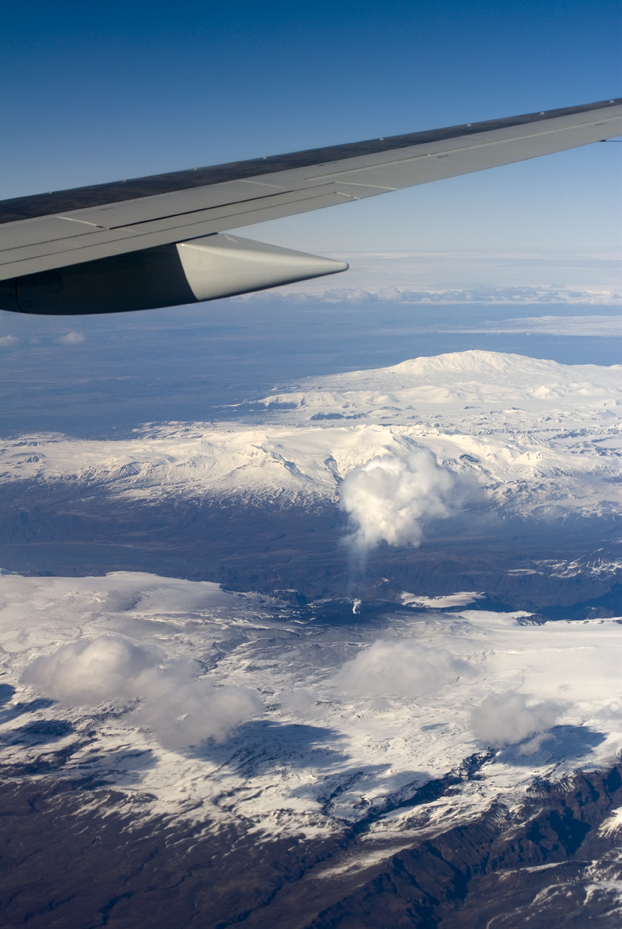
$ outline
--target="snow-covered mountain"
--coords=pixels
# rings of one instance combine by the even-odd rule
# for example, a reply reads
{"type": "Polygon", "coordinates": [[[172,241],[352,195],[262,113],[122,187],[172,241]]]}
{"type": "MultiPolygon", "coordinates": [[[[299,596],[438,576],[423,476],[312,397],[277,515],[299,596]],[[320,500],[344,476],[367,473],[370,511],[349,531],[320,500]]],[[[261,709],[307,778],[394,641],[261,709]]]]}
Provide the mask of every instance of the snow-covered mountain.
{"type": "Polygon", "coordinates": [[[446,473],[465,476],[481,489],[490,504],[521,515],[616,515],[620,513],[622,388],[622,367],[571,366],[514,355],[472,351],[410,360],[389,368],[311,379],[275,393],[242,410],[232,410],[232,421],[217,423],[168,423],[145,428],[128,440],[83,441],[60,435],[35,435],[4,442],[0,457],[0,481],[8,482],[24,480],[63,481],[104,488],[111,494],[144,501],[205,496],[286,503],[337,502],[344,477],[376,460],[408,462],[416,452],[427,450],[446,473]]]}
{"type": "MultiPolygon", "coordinates": [[[[203,879],[216,895],[202,925],[220,925],[218,913],[259,926],[288,925],[290,893],[302,894],[297,925],[311,925],[311,916],[356,888],[377,887],[378,874],[400,867],[407,850],[449,841],[465,869],[477,862],[483,834],[520,846],[523,865],[575,868],[573,854],[593,828],[590,867],[574,873],[572,894],[587,894],[594,912],[616,913],[621,874],[611,852],[619,843],[622,821],[614,798],[619,786],[614,764],[620,751],[622,628],[619,619],[535,624],[526,615],[470,611],[468,593],[446,605],[463,608],[447,614],[438,604],[363,617],[352,611],[337,624],[269,598],[226,591],[213,584],[166,579],[146,574],[119,573],[97,578],[0,577],[1,757],[4,772],[24,786],[33,808],[48,811],[41,823],[58,822],[51,859],[34,830],[10,846],[7,860],[20,874],[21,860],[50,858],[59,915],[70,913],[81,893],[67,876],[76,873],[81,859],[122,872],[130,912],[140,913],[141,879],[154,855],[164,869],[158,880],[185,886],[221,858],[228,878],[212,870],[203,879]],[[585,798],[573,780],[577,769],[605,771],[585,798]],[[86,818],[100,842],[79,851],[86,818]],[[154,852],[142,853],[143,835],[162,836],[154,852]],[[70,799],[70,836],[60,815],[70,799]],[[236,877],[236,848],[243,857],[245,872],[236,877]],[[283,880],[284,848],[294,871],[283,880]],[[551,846],[545,829],[566,844],[551,846]]],[[[442,859],[434,858],[429,880],[444,882],[442,859]]],[[[46,890],[43,877],[27,894],[28,906],[46,890]]],[[[19,893],[12,893],[8,913],[22,913],[19,893]]],[[[509,850],[505,854],[505,892],[518,880],[507,872],[509,850]]],[[[547,887],[557,887],[559,873],[546,871],[547,887]]],[[[22,837],[25,818],[17,811],[14,829],[22,837]]],[[[96,881],[88,888],[89,900],[99,900],[96,881]]],[[[483,892],[479,907],[493,900],[483,892]]]]}
{"type": "Polygon", "coordinates": [[[412,360],[384,369],[307,380],[231,410],[223,423],[157,423],[119,440],[87,441],[60,435],[23,436],[1,444],[0,483],[5,497],[1,552],[25,573],[104,574],[111,565],[149,565],[149,573],[119,571],[99,576],[0,576],[0,815],[9,825],[0,853],[7,864],[8,922],[46,929],[49,912],[68,925],[253,926],[257,929],[330,929],[347,913],[356,926],[379,926],[388,904],[396,919],[468,929],[482,924],[556,929],[588,907],[606,929],[620,924],[622,873],[619,857],[622,794],[620,557],[622,367],[569,366],[512,355],[466,352],[412,360]],[[521,517],[537,530],[516,537],[498,532],[499,516],[521,517]],[[152,562],[165,552],[158,572],[223,579],[237,588],[156,576],[152,562]],[[415,552],[435,519],[449,529],[415,552]],[[568,516],[575,535],[558,531],[568,516]],[[361,599],[345,599],[348,583],[361,599]],[[472,521],[480,535],[462,531],[472,521]]]}
{"type": "Polygon", "coordinates": [[[619,670],[622,659],[622,625],[614,620],[534,625],[525,614],[499,614],[468,610],[476,595],[462,595],[467,607],[457,612],[417,609],[380,614],[376,621],[352,619],[342,627],[301,615],[270,597],[226,591],[214,584],[165,579],[143,574],[119,573],[100,578],[29,578],[7,575],[0,577],[0,639],[2,658],[4,762],[24,765],[73,745],[73,751],[58,776],[95,772],[109,784],[152,795],[150,809],[171,815],[243,821],[269,834],[313,834],[395,808],[388,820],[381,816],[375,830],[390,835],[422,828],[409,807],[399,808],[422,784],[458,768],[471,755],[494,749],[481,768],[482,778],[433,808],[432,822],[473,815],[501,796],[512,797],[538,774],[564,776],[580,764],[605,765],[621,751],[619,670]]]}

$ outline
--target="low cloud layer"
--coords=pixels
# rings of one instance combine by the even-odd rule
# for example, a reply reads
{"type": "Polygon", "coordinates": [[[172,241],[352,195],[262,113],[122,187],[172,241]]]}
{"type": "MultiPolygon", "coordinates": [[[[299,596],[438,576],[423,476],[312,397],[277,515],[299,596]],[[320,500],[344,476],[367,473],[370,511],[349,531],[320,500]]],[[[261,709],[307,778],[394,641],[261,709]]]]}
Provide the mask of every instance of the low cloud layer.
{"type": "Polygon", "coordinates": [[[525,755],[537,750],[551,727],[555,725],[563,709],[561,705],[554,701],[545,701],[528,705],[529,698],[524,694],[513,692],[502,694],[493,694],[486,698],[471,714],[471,730],[476,738],[495,747],[528,741],[521,749],[525,755]]]}
{"type": "Polygon", "coordinates": [[[232,686],[217,687],[209,680],[196,677],[196,662],[184,661],[166,664],[165,652],[156,646],[137,644],[122,636],[114,635],[79,641],[62,646],[53,654],[36,659],[22,674],[20,681],[66,705],[93,706],[101,703],[139,701],[129,717],[133,724],[150,728],[163,745],[172,749],[181,749],[201,743],[210,738],[222,739],[234,728],[263,709],[256,693],[245,688],[232,686]]]}
{"type": "Polygon", "coordinates": [[[465,501],[465,483],[452,472],[439,466],[434,455],[426,449],[419,449],[404,457],[392,455],[377,457],[349,472],[341,485],[340,506],[348,514],[354,530],[348,538],[349,544],[362,555],[382,541],[394,546],[407,545],[420,546],[425,522],[432,519],[445,519],[454,514],[465,501]]]}
{"type": "Polygon", "coordinates": [[[622,294],[618,288],[610,289],[597,288],[582,290],[568,288],[519,286],[493,287],[483,285],[449,290],[413,290],[387,286],[372,291],[361,288],[336,288],[322,292],[310,290],[306,292],[261,292],[236,299],[243,301],[300,304],[339,303],[352,305],[371,304],[476,304],[506,305],[555,304],[570,305],[574,304],[619,305],[622,298],[622,294]]]}
{"type": "Polygon", "coordinates": [[[354,659],[345,663],[336,678],[336,684],[344,693],[360,696],[372,696],[397,695],[411,697],[419,697],[436,691],[454,681],[461,676],[470,674],[472,670],[468,662],[454,657],[445,649],[422,646],[419,642],[410,640],[378,640],[362,651],[354,659]]]}

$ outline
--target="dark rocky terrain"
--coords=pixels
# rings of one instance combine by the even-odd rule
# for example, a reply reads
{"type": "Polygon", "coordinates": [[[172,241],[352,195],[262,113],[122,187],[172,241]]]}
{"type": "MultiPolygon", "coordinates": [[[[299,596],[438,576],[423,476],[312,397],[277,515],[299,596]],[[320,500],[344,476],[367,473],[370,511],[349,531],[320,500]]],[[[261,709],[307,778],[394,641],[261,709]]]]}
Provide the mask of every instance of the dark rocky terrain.
{"type": "MultiPolygon", "coordinates": [[[[47,779],[40,771],[4,771],[0,794],[0,902],[5,927],[68,927],[132,929],[137,926],[220,929],[238,925],[266,929],[339,929],[414,927],[420,929],[506,927],[512,929],[528,925],[537,929],[590,925],[611,929],[620,926],[619,882],[622,877],[622,839],[620,831],[599,828],[622,800],[621,764],[603,772],[585,771],[556,784],[539,780],[518,806],[493,805],[485,814],[405,848],[372,866],[330,873],[325,868],[354,862],[374,816],[333,836],[315,840],[271,839],[222,827],[212,833],[207,822],[184,828],[161,817],[146,817],[150,797],[133,799],[88,780],[47,779]],[[589,917],[583,908],[589,898],[589,917]]],[[[469,761],[463,768],[423,787],[410,802],[413,812],[475,777],[486,756],[469,761]]]]}
{"type": "Polygon", "coordinates": [[[534,611],[551,619],[618,616],[622,608],[622,544],[617,524],[598,520],[559,524],[531,523],[516,520],[495,527],[461,526],[458,534],[436,533],[419,548],[380,546],[370,555],[363,571],[354,571],[343,539],[347,528],[345,515],[335,506],[323,504],[305,507],[275,505],[205,498],[146,504],[90,491],[75,482],[56,483],[21,481],[3,485],[0,503],[0,563],[5,570],[19,573],[70,576],[99,575],[118,570],[149,571],[164,576],[214,581],[238,590],[270,591],[297,588],[307,600],[350,595],[393,600],[387,589],[380,593],[375,589],[386,577],[400,589],[429,598],[466,590],[485,592],[479,608],[534,611]]]}

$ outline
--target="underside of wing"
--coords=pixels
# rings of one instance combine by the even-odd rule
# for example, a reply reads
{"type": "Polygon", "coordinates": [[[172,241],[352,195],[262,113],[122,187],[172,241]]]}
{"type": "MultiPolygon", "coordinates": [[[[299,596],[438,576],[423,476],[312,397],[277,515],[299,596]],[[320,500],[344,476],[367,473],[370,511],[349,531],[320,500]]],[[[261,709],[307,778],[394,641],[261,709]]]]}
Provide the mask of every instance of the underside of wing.
{"type": "Polygon", "coordinates": [[[266,158],[10,200],[0,203],[0,307],[26,312],[53,313],[106,312],[177,304],[246,292],[345,269],[346,265],[225,235],[228,230],[569,149],[622,134],[622,101],[618,99],[582,106],[266,158]]]}

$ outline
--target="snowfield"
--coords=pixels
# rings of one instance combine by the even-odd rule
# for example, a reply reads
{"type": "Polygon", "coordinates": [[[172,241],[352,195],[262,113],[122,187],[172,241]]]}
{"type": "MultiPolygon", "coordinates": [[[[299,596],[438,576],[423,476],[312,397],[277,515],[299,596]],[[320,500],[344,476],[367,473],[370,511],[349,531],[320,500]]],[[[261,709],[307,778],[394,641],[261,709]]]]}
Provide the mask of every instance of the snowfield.
{"type": "Polygon", "coordinates": [[[559,777],[576,769],[611,764],[622,747],[620,716],[622,709],[622,624],[617,619],[530,624],[524,614],[499,614],[468,609],[477,597],[465,593],[461,612],[413,609],[346,624],[307,620],[270,598],[227,591],[211,583],[167,579],[147,574],[118,573],[96,578],[0,577],[0,621],[2,720],[2,761],[17,770],[44,771],[47,777],[93,777],[132,796],[144,815],[158,814],[219,824],[237,822],[263,835],[322,835],[375,813],[376,820],[365,841],[394,844],[482,813],[496,800],[518,801],[535,776],[559,777]],[[421,786],[469,764],[479,766],[479,779],[462,780],[448,795],[414,809],[407,803],[421,786]]]}
{"type": "MultiPolygon", "coordinates": [[[[0,482],[7,497],[6,552],[20,548],[25,573],[59,547],[62,573],[148,565],[167,548],[180,554],[170,573],[196,571],[189,550],[204,560],[194,577],[226,578],[238,591],[215,584],[126,571],[83,577],[0,575],[0,758],[11,841],[4,845],[21,895],[14,912],[31,913],[32,866],[52,875],[36,889],[44,920],[58,897],[79,912],[73,876],[83,854],[103,876],[119,858],[124,864],[121,906],[142,914],[143,886],[167,886],[175,922],[184,899],[186,925],[194,925],[200,894],[224,893],[212,924],[291,926],[292,907],[300,908],[300,927],[326,908],[326,927],[342,912],[383,914],[388,899],[407,914],[418,891],[404,870],[407,859],[440,914],[437,888],[488,925],[510,913],[523,920],[590,908],[618,925],[622,890],[619,848],[622,734],[622,604],[618,604],[622,460],[622,367],[570,366],[513,355],[474,351],[409,360],[390,368],[306,380],[227,411],[227,422],[149,424],[125,439],[92,441],[44,433],[5,441],[0,449],[0,482]],[[80,567],[79,546],[112,545],[106,568],[93,551],[80,567]],[[59,872],[48,854],[62,831],[59,872]],[[428,530],[444,519],[439,543],[428,530]],[[474,889],[458,900],[461,879],[474,889]],[[382,554],[387,568],[368,567],[382,554]],[[240,592],[252,585],[274,593],[240,592]],[[412,552],[427,537],[431,549],[412,552]],[[482,559],[468,559],[481,542],[482,559]]],[[[104,881],[94,909],[107,915],[111,897],[104,881]]]]}
{"type": "Polygon", "coordinates": [[[352,472],[378,460],[406,462],[423,449],[431,453],[440,467],[477,485],[490,505],[521,516],[616,516],[622,509],[622,367],[570,366],[516,355],[471,351],[410,360],[389,368],[311,379],[285,390],[277,390],[247,411],[232,410],[235,421],[216,423],[171,423],[146,427],[128,440],[85,441],[59,435],[35,435],[4,442],[0,454],[0,481],[41,480],[77,483],[131,499],[153,502],[166,498],[207,496],[287,504],[339,501],[342,481],[352,472]]]}

